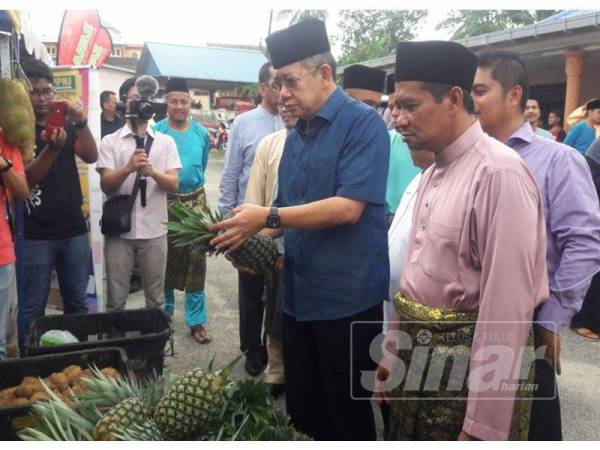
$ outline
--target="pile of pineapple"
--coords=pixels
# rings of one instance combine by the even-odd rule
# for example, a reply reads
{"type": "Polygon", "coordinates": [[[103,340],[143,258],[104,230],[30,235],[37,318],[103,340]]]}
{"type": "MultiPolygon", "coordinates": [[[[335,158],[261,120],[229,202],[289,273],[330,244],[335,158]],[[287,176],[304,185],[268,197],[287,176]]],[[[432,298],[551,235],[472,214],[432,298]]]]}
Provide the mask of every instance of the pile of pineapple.
{"type": "MultiPolygon", "coordinates": [[[[70,406],[74,406],[73,396],[82,394],[85,390],[85,386],[82,380],[86,378],[93,378],[93,372],[89,369],[83,369],[77,365],[72,365],[65,368],[63,371],[54,373],[43,379],[26,376],[18,386],[10,387],[0,391],[0,408],[9,408],[30,406],[33,403],[50,399],[48,391],[53,393],[60,399],[70,406]]],[[[113,379],[119,377],[118,371],[110,367],[106,367],[99,372],[105,376],[113,379]]]]}
{"type": "Polygon", "coordinates": [[[94,368],[95,379],[83,379],[86,388],[84,392],[74,396],[74,407],[70,407],[58,396],[48,390],[49,400],[33,404],[32,411],[36,425],[18,432],[23,440],[85,440],[131,440],[148,441],[177,440],[306,440],[306,436],[298,432],[290,425],[288,416],[275,408],[264,382],[250,380],[233,382],[229,379],[230,367],[218,372],[213,372],[210,367],[205,370],[200,368],[192,369],[179,378],[167,372],[160,376],[150,377],[143,381],[110,378],[94,368]]]}

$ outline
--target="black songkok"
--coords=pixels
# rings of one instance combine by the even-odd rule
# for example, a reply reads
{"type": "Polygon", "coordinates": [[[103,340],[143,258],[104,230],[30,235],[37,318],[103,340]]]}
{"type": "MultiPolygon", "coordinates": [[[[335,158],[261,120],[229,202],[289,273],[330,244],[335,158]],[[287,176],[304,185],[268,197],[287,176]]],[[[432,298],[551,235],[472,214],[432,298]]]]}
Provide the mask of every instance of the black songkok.
{"type": "Polygon", "coordinates": [[[377,69],[358,64],[354,64],[346,68],[343,73],[343,89],[362,89],[382,93],[384,85],[386,74],[384,70],[377,69]]]}
{"type": "Polygon", "coordinates": [[[414,81],[444,84],[461,87],[469,92],[472,87],[477,67],[477,58],[475,54],[465,47],[458,43],[445,41],[432,41],[410,42],[406,41],[398,43],[396,56],[395,81],[414,81]]]}
{"type": "Polygon", "coordinates": [[[331,51],[324,22],[316,19],[307,19],[282,30],[277,31],[269,35],[266,39],[267,48],[270,55],[273,68],[278,69],[318,54],[331,51]]]}
{"type": "Polygon", "coordinates": [[[189,93],[188,85],[186,80],[182,78],[170,78],[166,83],[165,94],[175,91],[189,93]]]}
{"type": "Polygon", "coordinates": [[[589,111],[595,109],[600,109],[600,99],[593,99],[586,104],[586,110],[589,111]]]}

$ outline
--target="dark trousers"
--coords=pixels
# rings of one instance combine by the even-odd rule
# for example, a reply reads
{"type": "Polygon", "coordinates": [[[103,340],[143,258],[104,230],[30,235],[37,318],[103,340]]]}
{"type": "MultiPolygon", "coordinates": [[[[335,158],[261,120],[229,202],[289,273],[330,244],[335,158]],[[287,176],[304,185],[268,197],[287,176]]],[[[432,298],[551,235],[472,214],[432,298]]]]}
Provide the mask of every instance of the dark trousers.
{"type": "Polygon", "coordinates": [[[381,304],[350,317],[337,320],[301,322],[283,312],[283,350],[286,385],[286,408],[296,428],[317,440],[376,440],[376,434],[373,411],[369,400],[353,400],[352,398],[371,398],[372,390],[362,388],[360,380],[362,371],[374,371],[377,363],[369,357],[369,347],[374,339],[381,331],[382,312],[381,304]],[[375,321],[375,324],[355,326],[351,333],[351,323],[357,321],[375,321]]]}
{"type": "Polygon", "coordinates": [[[584,300],[581,310],[573,317],[571,324],[571,328],[587,328],[595,333],[600,334],[600,272],[594,276],[594,277],[584,300]]]}
{"type": "MultiPolygon", "coordinates": [[[[558,441],[562,440],[562,423],[557,381],[555,371],[551,365],[544,359],[536,359],[535,366],[534,384],[538,386],[534,394],[532,405],[529,433],[529,441],[558,441]]],[[[542,344],[539,342],[537,332],[534,336],[536,350],[542,344]]]]}
{"type": "Polygon", "coordinates": [[[263,343],[262,344],[261,332],[264,314],[264,305],[262,296],[264,287],[264,274],[254,275],[238,272],[239,306],[239,320],[240,348],[243,353],[248,350],[255,351],[261,350],[263,343]]]}

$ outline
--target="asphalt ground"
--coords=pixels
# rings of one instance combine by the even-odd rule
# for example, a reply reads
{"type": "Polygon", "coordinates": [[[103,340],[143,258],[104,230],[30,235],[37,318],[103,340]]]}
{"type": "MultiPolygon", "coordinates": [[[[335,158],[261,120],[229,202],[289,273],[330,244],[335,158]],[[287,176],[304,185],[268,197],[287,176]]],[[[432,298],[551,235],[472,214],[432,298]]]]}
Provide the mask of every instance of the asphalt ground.
{"type": "MultiPolygon", "coordinates": [[[[206,292],[208,319],[207,328],[214,340],[208,344],[199,344],[191,337],[183,317],[183,293],[176,291],[176,307],[173,325],[175,332],[175,357],[166,357],[165,364],[173,373],[180,374],[194,367],[206,367],[213,358],[215,367],[222,367],[241,355],[239,348],[237,282],[237,273],[223,256],[209,257],[207,264],[206,292]]],[[[600,344],[587,341],[568,329],[562,331],[562,374],[559,378],[559,392],[561,403],[564,440],[600,440],[600,344]]],[[[218,186],[224,163],[223,153],[213,149],[206,174],[207,178],[206,187],[208,202],[212,208],[216,208],[219,193],[218,186]]],[[[143,293],[139,292],[129,297],[128,308],[144,307],[143,293]]],[[[233,377],[240,378],[249,378],[243,367],[243,357],[234,368],[233,377]]],[[[380,429],[380,418],[377,412],[376,417],[380,429]]],[[[278,404],[283,406],[283,399],[279,399],[278,404]]]]}

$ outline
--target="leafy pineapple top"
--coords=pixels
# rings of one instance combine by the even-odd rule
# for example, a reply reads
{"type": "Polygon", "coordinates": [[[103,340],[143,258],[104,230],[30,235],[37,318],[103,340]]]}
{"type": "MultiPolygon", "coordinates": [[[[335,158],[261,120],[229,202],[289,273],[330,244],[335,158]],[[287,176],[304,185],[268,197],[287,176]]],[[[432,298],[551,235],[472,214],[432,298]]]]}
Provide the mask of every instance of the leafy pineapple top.
{"type": "Polygon", "coordinates": [[[200,212],[179,202],[177,202],[169,207],[169,214],[176,219],[166,223],[166,227],[171,233],[174,246],[199,245],[205,251],[210,254],[219,253],[223,253],[223,249],[218,251],[208,243],[218,234],[209,230],[212,225],[223,220],[221,213],[217,211],[212,211],[207,207],[202,207],[200,212]]]}

